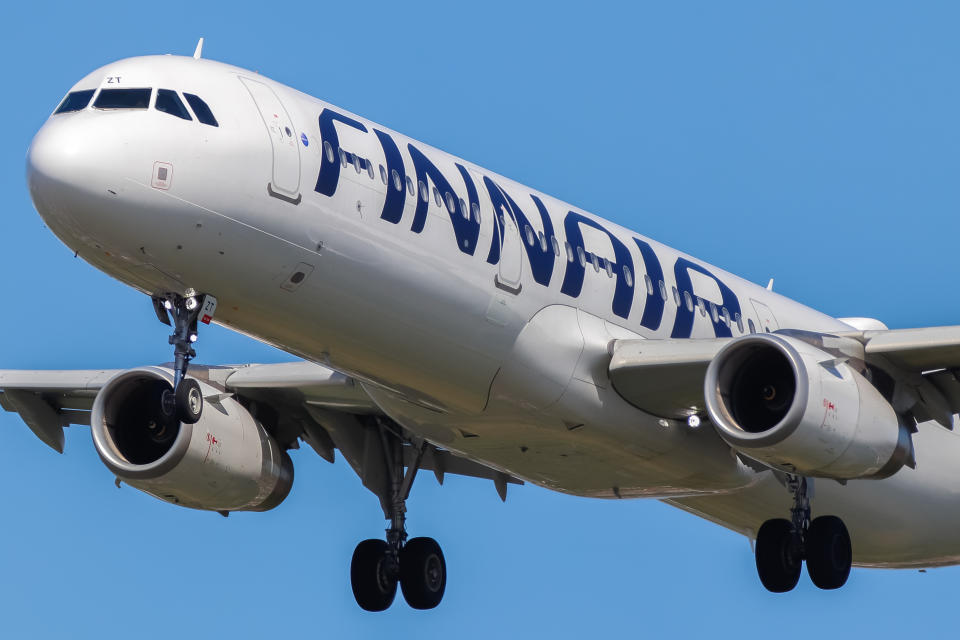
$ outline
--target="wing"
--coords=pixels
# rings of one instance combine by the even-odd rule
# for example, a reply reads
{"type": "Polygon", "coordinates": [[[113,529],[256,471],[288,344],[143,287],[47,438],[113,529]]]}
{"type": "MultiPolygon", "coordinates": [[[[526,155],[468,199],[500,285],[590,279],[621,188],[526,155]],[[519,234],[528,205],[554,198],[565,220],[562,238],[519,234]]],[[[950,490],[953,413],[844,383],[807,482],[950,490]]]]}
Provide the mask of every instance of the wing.
{"type": "MultiPolygon", "coordinates": [[[[324,459],[333,462],[338,448],[366,485],[373,484],[373,467],[379,473],[381,460],[370,460],[371,451],[379,444],[378,426],[388,420],[359,383],[350,377],[318,364],[305,362],[216,367],[191,366],[189,375],[206,382],[226,396],[234,396],[261,422],[283,448],[299,448],[299,440],[306,442],[324,459]]],[[[33,371],[0,369],[0,408],[19,414],[26,424],[43,442],[62,454],[64,445],[64,428],[70,425],[89,425],[91,409],[97,394],[120,370],[33,371]]],[[[433,471],[441,483],[446,473],[489,479],[493,481],[501,498],[505,498],[507,483],[523,484],[520,480],[475,461],[466,459],[405,434],[404,465],[416,464],[421,469],[433,471]]],[[[216,396],[207,399],[216,403],[216,396]]],[[[394,431],[403,431],[396,425],[394,431]]]]}
{"type": "MultiPolygon", "coordinates": [[[[778,332],[810,343],[835,357],[861,361],[887,374],[893,382],[892,402],[898,411],[912,413],[918,421],[934,420],[951,429],[954,415],[960,412],[960,326],[909,329],[853,331],[834,334],[824,334],[787,330],[778,332]]],[[[611,382],[620,394],[635,406],[653,415],[677,419],[702,411],[704,406],[703,387],[706,370],[716,353],[735,337],[697,340],[621,340],[614,344],[609,370],[611,382]]]]}

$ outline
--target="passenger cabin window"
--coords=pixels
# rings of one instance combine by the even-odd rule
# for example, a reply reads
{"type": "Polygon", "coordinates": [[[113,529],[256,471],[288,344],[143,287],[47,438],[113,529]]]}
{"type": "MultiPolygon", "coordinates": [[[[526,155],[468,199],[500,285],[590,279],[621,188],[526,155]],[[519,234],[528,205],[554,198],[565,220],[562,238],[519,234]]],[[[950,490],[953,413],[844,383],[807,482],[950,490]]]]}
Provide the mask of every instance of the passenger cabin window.
{"type": "Polygon", "coordinates": [[[661,297],[664,302],[666,302],[668,298],[667,294],[667,290],[665,284],[663,280],[659,280],[658,285],[661,297]]]}
{"type": "Polygon", "coordinates": [[[624,276],[625,281],[628,287],[633,287],[633,281],[631,271],[627,265],[623,265],[622,269],[624,276]]]}
{"type": "Polygon", "coordinates": [[[752,319],[748,319],[748,325],[749,331],[751,334],[756,333],[756,329],[754,323],[752,319]]]}
{"type": "Polygon", "coordinates": [[[201,98],[194,94],[184,93],[183,95],[192,109],[198,121],[209,126],[218,127],[218,123],[209,107],[201,98]]]}
{"type": "Polygon", "coordinates": [[[77,111],[85,109],[88,105],[95,91],[91,89],[72,92],[69,93],[55,111],[54,114],[58,114],[77,111]]]}
{"type": "Polygon", "coordinates": [[[474,220],[479,225],[481,221],[480,210],[479,205],[475,202],[471,204],[471,208],[474,220]]]}
{"type": "Polygon", "coordinates": [[[413,180],[407,175],[406,180],[407,191],[409,196],[415,196],[415,190],[413,180]]]}
{"type": "Polygon", "coordinates": [[[167,89],[158,89],[155,105],[156,110],[169,114],[188,121],[192,119],[188,110],[180,98],[175,91],[167,89]]]}
{"type": "Polygon", "coordinates": [[[149,106],[152,89],[146,88],[117,88],[115,89],[102,89],[94,102],[94,107],[100,109],[147,109],[149,106]]]}
{"type": "Polygon", "coordinates": [[[387,172],[383,164],[379,165],[379,170],[381,181],[385,186],[387,183],[387,172]]]}
{"type": "Polygon", "coordinates": [[[560,247],[559,242],[556,236],[551,236],[551,241],[554,254],[558,257],[561,255],[560,247]]]}
{"type": "Polygon", "coordinates": [[[323,145],[325,154],[328,162],[333,163],[335,159],[333,148],[329,141],[324,141],[323,145]]]}
{"type": "Polygon", "coordinates": [[[427,187],[423,181],[418,181],[418,186],[420,197],[423,202],[429,202],[429,196],[427,187]]]}

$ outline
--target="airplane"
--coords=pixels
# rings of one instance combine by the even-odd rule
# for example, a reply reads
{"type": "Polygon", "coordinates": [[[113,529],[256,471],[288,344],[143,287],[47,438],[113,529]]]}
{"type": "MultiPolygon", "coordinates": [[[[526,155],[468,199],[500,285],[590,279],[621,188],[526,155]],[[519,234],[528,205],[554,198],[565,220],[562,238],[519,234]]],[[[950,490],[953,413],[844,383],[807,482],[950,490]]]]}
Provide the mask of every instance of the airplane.
{"type": "Polygon", "coordinates": [[[171,326],[172,363],[119,370],[0,371],[0,407],[18,414],[39,439],[62,454],[65,426],[88,425],[101,462],[122,482],[168,503],[212,512],[267,511],[282,503],[293,485],[293,466],[287,451],[303,442],[331,463],[339,453],[381,503],[387,535],[358,543],[349,575],[357,604],[367,611],[387,610],[400,590],[409,607],[432,610],[444,596],[448,567],[434,539],[406,534],[406,500],[420,470],[489,480],[504,501],[510,486],[527,482],[566,494],[603,499],[654,498],[744,535],[753,544],[758,578],[769,592],[789,592],[805,567],[816,587],[835,590],[846,584],[852,567],[926,568],[960,563],[956,415],[960,410],[960,326],[892,330],[872,318],[833,318],[684,253],[264,76],[202,57],[202,39],[193,56],[146,56],[120,60],[93,71],[73,86],[33,139],[25,165],[30,196],[46,225],[76,256],[149,297],[158,320],[171,326]],[[301,358],[291,363],[203,366],[193,363],[201,330],[212,321],[301,358]]]}

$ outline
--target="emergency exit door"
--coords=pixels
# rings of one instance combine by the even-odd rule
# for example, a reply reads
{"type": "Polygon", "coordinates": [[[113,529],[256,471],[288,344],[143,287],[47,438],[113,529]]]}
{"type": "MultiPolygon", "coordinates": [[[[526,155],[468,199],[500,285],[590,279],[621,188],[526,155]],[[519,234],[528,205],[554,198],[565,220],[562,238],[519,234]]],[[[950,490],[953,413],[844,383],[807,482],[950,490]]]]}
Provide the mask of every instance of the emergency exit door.
{"type": "Polygon", "coordinates": [[[271,142],[273,158],[272,169],[268,189],[272,195],[296,204],[300,203],[300,150],[293,123],[284,106],[274,91],[264,83],[248,78],[239,78],[249,91],[259,111],[271,142]]]}

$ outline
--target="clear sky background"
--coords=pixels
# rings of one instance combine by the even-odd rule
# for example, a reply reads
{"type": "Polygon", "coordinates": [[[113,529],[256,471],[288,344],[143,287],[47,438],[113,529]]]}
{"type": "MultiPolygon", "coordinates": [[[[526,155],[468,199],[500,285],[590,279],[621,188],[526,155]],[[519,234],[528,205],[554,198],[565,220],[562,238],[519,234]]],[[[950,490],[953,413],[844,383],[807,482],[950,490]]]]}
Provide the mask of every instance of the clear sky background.
{"type": "MultiPolygon", "coordinates": [[[[92,69],[122,57],[160,53],[191,54],[200,35],[206,38],[205,56],[254,70],[582,207],[759,283],[775,277],[777,291],[831,314],[874,316],[896,327],[960,323],[956,280],[960,201],[960,45],[957,3],[827,2],[390,2],[226,2],[6,3],[0,26],[0,51],[4,64],[0,158],[0,368],[121,368],[169,361],[168,329],[156,321],[147,299],[73,257],[33,211],[24,180],[24,157],[31,138],[70,86],[92,69]]],[[[747,539],[654,501],[590,501],[525,485],[501,504],[491,483],[450,477],[441,489],[429,473],[418,479],[409,502],[409,532],[439,539],[450,574],[444,603],[433,612],[414,612],[399,598],[386,614],[365,614],[354,604],[348,577],[350,555],[359,539],[380,536],[385,525],[377,503],[342,460],[331,466],[306,448],[292,452],[297,476],[290,498],[272,513],[222,516],[169,506],[127,487],[118,490],[95,454],[87,427],[71,427],[63,457],[41,444],[15,415],[0,412],[0,482],[5,488],[0,519],[0,636],[93,638],[250,637],[425,638],[739,637],[776,633],[791,637],[954,637],[960,570],[904,571],[855,570],[841,592],[817,591],[805,574],[792,594],[769,595],[759,583],[747,539]]],[[[216,327],[201,335],[200,362],[288,361],[289,356],[216,327]]]]}

